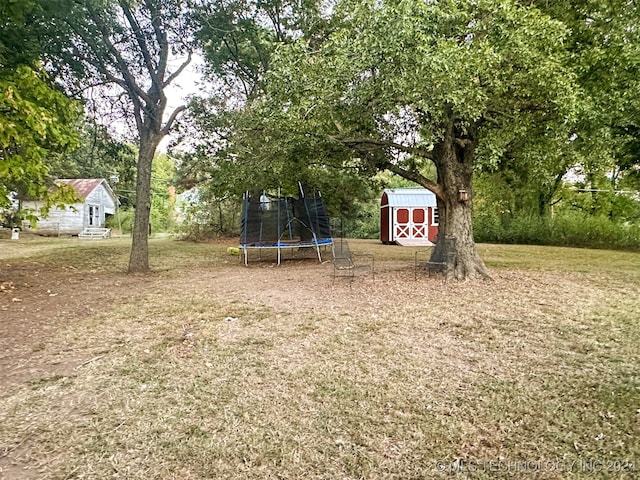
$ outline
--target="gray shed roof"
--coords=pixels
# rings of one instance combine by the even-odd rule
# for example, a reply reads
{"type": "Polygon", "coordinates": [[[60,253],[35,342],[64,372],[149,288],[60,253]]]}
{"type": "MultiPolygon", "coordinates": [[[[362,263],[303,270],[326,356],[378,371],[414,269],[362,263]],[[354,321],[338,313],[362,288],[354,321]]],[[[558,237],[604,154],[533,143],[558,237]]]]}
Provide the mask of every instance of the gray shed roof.
{"type": "Polygon", "coordinates": [[[393,207],[433,207],[437,206],[436,198],[435,194],[428,190],[423,188],[397,188],[395,189],[385,189],[384,192],[387,196],[388,202],[388,206],[393,207]]]}

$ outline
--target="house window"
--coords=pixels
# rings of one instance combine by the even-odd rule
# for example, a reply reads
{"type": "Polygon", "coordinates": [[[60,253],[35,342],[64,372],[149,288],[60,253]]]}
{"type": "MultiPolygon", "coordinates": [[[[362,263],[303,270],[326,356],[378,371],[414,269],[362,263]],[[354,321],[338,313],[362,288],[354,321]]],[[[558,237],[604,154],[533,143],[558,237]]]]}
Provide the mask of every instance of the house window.
{"type": "Polygon", "coordinates": [[[96,227],[100,226],[100,221],[99,206],[93,205],[89,205],[88,226],[91,227],[96,227]]]}
{"type": "Polygon", "coordinates": [[[439,212],[437,207],[434,207],[431,209],[432,213],[432,225],[435,226],[439,225],[439,212]]]}

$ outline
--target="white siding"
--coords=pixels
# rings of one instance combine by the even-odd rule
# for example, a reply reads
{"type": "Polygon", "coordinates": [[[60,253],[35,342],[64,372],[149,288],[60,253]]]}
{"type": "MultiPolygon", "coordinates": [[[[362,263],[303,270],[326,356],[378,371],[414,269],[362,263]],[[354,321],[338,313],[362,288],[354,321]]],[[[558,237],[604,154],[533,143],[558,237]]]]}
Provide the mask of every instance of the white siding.
{"type": "Polygon", "coordinates": [[[104,214],[114,214],[116,207],[113,197],[109,193],[105,187],[104,183],[102,183],[91,192],[87,197],[85,201],[86,205],[98,205],[101,207],[102,215],[102,220],[104,223],[104,214]]]}
{"type": "MultiPolygon", "coordinates": [[[[67,205],[64,210],[56,207],[51,208],[48,217],[39,219],[34,231],[44,235],[77,235],[84,227],[85,204],[80,203],[71,205],[67,205]]],[[[43,202],[33,202],[23,202],[22,209],[28,208],[33,210],[37,216],[39,209],[43,206],[43,202]]]]}
{"type": "MultiPolygon", "coordinates": [[[[34,232],[45,235],[78,235],[85,227],[105,227],[105,214],[115,214],[116,206],[114,199],[103,182],[87,195],[84,203],[78,203],[71,205],[67,205],[65,209],[52,208],[46,218],[39,219],[34,232]],[[89,222],[90,212],[93,213],[93,221],[89,222]]],[[[43,202],[30,202],[23,202],[23,208],[28,208],[34,210],[35,214],[39,214],[39,209],[43,206],[43,202]]]]}

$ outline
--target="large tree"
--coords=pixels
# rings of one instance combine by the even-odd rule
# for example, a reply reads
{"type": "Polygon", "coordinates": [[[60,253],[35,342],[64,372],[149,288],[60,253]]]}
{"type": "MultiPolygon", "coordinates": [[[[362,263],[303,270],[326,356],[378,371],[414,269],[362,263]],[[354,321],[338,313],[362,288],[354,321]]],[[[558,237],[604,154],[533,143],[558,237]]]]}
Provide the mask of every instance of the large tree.
{"type": "Polygon", "coordinates": [[[426,2],[396,1],[342,1],[335,7],[333,33],[320,45],[302,39],[279,49],[265,83],[267,94],[263,102],[252,107],[240,144],[252,146],[250,155],[268,158],[286,151],[303,148],[309,162],[341,162],[347,166],[390,171],[435,192],[438,201],[441,234],[456,237],[457,266],[454,274],[459,278],[488,277],[488,272],[475,247],[472,228],[473,173],[479,162],[478,153],[482,148],[485,162],[497,161],[514,144],[531,133],[567,142],[581,104],[563,43],[568,33],[561,22],[555,21],[534,7],[507,0],[454,0],[426,2]],[[436,177],[427,175],[429,163],[435,167],[436,177]],[[258,135],[261,143],[250,143],[258,135]]]}
{"type": "Polygon", "coordinates": [[[182,183],[186,188],[197,184],[202,195],[204,189],[210,197],[223,198],[238,196],[247,190],[271,189],[293,194],[298,191],[298,182],[323,192],[327,206],[334,215],[352,215],[355,199],[370,196],[369,179],[359,168],[327,169],[328,162],[306,162],[307,150],[311,146],[308,141],[299,142],[298,148],[273,150],[267,155],[252,155],[252,151],[259,148],[263,140],[262,135],[253,131],[254,120],[248,113],[263,101],[265,94],[265,79],[276,51],[282,47],[303,39],[311,45],[319,45],[325,40],[330,26],[328,13],[323,14],[320,0],[291,1],[271,0],[223,0],[219,2],[206,3],[198,10],[197,17],[199,25],[196,35],[201,44],[206,66],[205,71],[208,78],[219,87],[214,98],[198,99],[191,105],[188,122],[182,122],[184,140],[192,144],[189,152],[180,154],[180,174],[182,183]]]}
{"type": "Polygon", "coordinates": [[[550,2],[543,0],[534,2],[535,6],[567,27],[567,35],[564,43],[568,56],[568,62],[582,93],[582,114],[573,126],[573,134],[569,140],[546,138],[542,124],[537,134],[522,138],[513,144],[498,161],[485,167],[488,176],[497,175],[512,187],[509,195],[514,199],[510,213],[518,213],[545,215],[549,214],[551,205],[561,200],[564,175],[571,169],[585,174],[586,182],[583,186],[608,192],[592,192],[593,197],[610,198],[616,188],[622,188],[626,176],[633,173],[640,164],[640,154],[637,147],[640,118],[640,97],[637,93],[640,87],[640,9],[638,2],[627,0],[596,1],[592,0],[568,0],[564,2],[550,2]]]}
{"type": "MultiPolygon", "coordinates": [[[[44,214],[52,204],[76,199],[69,189],[55,189],[50,173],[50,159],[54,155],[71,150],[79,142],[75,126],[81,114],[81,105],[68,99],[53,82],[40,63],[44,50],[38,34],[41,27],[50,17],[47,7],[51,4],[46,0],[28,0],[21,2],[0,0],[0,208],[9,206],[8,194],[13,191],[21,197],[37,197],[45,201],[44,214]]],[[[13,223],[20,219],[11,213],[13,223]]]]}
{"type": "Polygon", "coordinates": [[[542,10],[565,23],[571,29],[567,44],[578,79],[588,101],[588,109],[577,126],[574,145],[579,154],[582,169],[587,179],[587,187],[597,190],[608,187],[610,192],[591,192],[595,199],[602,193],[609,198],[627,174],[633,175],[640,167],[639,135],[640,127],[640,94],[640,3],[632,0],[570,0],[566,2],[536,2],[542,10]]]}
{"type": "Polygon", "coordinates": [[[189,26],[187,0],[77,0],[71,2],[69,10],[60,12],[53,31],[66,31],[72,41],[57,45],[55,37],[51,37],[52,64],[59,75],[65,76],[70,89],[75,86],[95,93],[99,87],[112,106],[124,107],[125,118],[131,121],[138,140],[135,217],[129,266],[129,272],[145,272],[149,270],[148,237],[151,202],[150,194],[152,162],[158,146],[163,138],[171,131],[179,115],[186,107],[182,105],[168,112],[167,89],[191,62],[191,32],[189,26]]]}

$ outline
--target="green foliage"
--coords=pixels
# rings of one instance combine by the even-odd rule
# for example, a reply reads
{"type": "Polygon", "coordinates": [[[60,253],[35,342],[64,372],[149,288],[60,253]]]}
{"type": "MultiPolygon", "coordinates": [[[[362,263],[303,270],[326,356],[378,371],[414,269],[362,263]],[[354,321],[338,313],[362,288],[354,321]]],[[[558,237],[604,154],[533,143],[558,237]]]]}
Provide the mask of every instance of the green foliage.
{"type": "Polygon", "coordinates": [[[152,171],[151,196],[151,213],[150,220],[152,232],[165,232],[174,229],[175,194],[175,190],[172,186],[175,178],[175,166],[172,160],[166,154],[159,154],[154,160],[152,171]]]}
{"type": "Polygon", "coordinates": [[[627,194],[612,194],[610,214],[609,217],[614,221],[625,223],[632,222],[637,224],[640,223],[640,201],[636,198],[634,198],[627,194]]]}
{"type": "Polygon", "coordinates": [[[368,201],[355,201],[353,205],[353,212],[348,216],[332,217],[331,222],[332,234],[337,238],[349,238],[372,239],[379,238],[380,234],[379,225],[379,219],[380,215],[379,208],[379,203],[375,198],[368,201]]]}
{"type": "MultiPolygon", "coordinates": [[[[535,1],[536,7],[566,27],[567,34],[564,45],[568,55],[566,65],[572,69],[581,92],[581,115],[570,125],[571,136],[567,139],[550,143],[544,130],[529,138],[533,141],[509,149],[503,157],[499,155],[491,165],[491,173],[509,182],[515,193],[521,200],[522,213],[534,211],[542,215],[549,214],[551,205],[560,194],[562,176],[570,169],[578,166],[588,175],[596,178],[608,173],[614,173],[613,189],[624,189],[625,177],[633,176],[638,167],[638,127],[640,120],[640,96],[629,93],[638,91],[640,74],[640,32],[637,27],[640,16],[639,3],[620,0],[601,2],[586,0],[570,0],[565,2],[535,1]]],[[[603,188],[595,182],[585,186],[589,188],[603,188]]]]}
{"type": "Polygon", "coordinates": [[[240,220],[242,205],[241,199],[237,199],[233,197],[221,198],[209,197],[210,192],[198,190],[193,190],[191,199],[184,199],[180,206],[180,221],[177,231],[183,238],[194,241],[199,241],[221,236],[226,237],[239,235],[240,220]]]}
{"type": "Polygon", "coordinates": [[[267,69],[272,49],[277,40],[275,31],[262,26],[255,19],[260,9],[259,5],[251,2],[226,1],[204,5],[198,12],[201,28],[196,33],[203,47],[203,52],[207,61],[208,75],[220,79],[232,90],[240,89],[248,100],[259,94],[259,84],[264,73],[267,69]]]}
{"type": "Polygon", "coordinates": [[[40,29],[50,17],[51,0],[1,0],[0,5],[0,17],[2,21],[2,32],[0,36],[0,209],[9,207],[8,194],[13,191],[21,198],[39,198],[45,201],[41,212],[22,212],[11,209],[4,212],[5,222],[18,223],[23,217],[35,222],[36,215],[45,215],[52,205],[74,202],[76,196],[70,188],[55,187],[50,170],[50,161],[53,156],[71,150],[77,146],[79,139],[74,125],[81,113],[81,106],[65,97],[40,65],[39,61],[45,54],[43,40],[40,29]]]}
{"type": "Polygon", "coordinates": [[[547,245],[577,246],[603,248],[640,248],[639,226],[640,216],[640,201],[625,192],[614,192],[612,185],[612,180],[604,176],[573,184],[563,183],[555,192],[548,214],[540,215],[537,204],[541,200],[535,184],[515,188],[501,175],[480,174],[477,178],[474,205],[474,235],[477,241],[499,243],[529,243],[547,245]],[[592,189],[593,184],[601,188],[592,189]]]}
{"type": "Polygon", "coordinates": [[[110,181],[110,186],[121,193],[121,201],[124,206],[132,205],[135,200],[132,195],[135,188],[135,169],[137,149],[129,143],[120,141],[114,138],[105,127],[85,118],[78,128],[81,136],[79,146],[72,151],[50,157],[50,175],[59,178],[106,178],[117,177],[117,181],[110,181]]]}
{"type": "Polygon", "coordinates": [[[224,83],[223,94],[218,98],[191,102],[189,122],[182,122],[182,138],[191,143],[190,153],[180,155],[179,175],[184,189],[197,185],[203,207],[192,217],[210,226],[212,231],[229,231],[218,213],[215,219],[204,210],[216,211],[219,199],[240,203],[243,192],[264,189],[288,195],[297,195],[299,181],[306,191],[321,191],[332,214],[347,214],[354,202],[368,195],[369,182],[356,168],[341,170],[329,162],[315,162],[315,152],[325,147],[316,145],[313,139],[303,136],[289,146],[275,145],[264,130],[260,116],[265,111],[260,109],[265,93],[265,78],[276,50],[301,38],[313,43],[322,40],[328,22],[321,14],[320,2],[308,0],[302,2],[256,1],[241,2],[230,0],[202,6],[196,14],[201,26],[197,34],[207,62],[207,74],[215,81],[224,83]]]}
{"type": "Polygon", "coordinates": [[[0,0],[0,19],[2,28],[0,36],[0,77],[6,74],[11,74],[19,65],[31,65],[37,60],[42,52],[42,47],[34,27],[41,19],[42,7],[46,0],[0,0]]]}
{"type": "Polygon", "coordinates": [[[56,203],[68,203],[75,198],[69,189],[54,188],[49,174],[48,157],[56,152],[62,152],[75,147],[79,140],[75,125],[81,111],[79,104],[70,100],[51,86],[45,73],[25,66],[19,66],[13,74],[0,80],[0,206],[8,206],[7,195],[13,190],[21,197],[30,197],[41,198],[47,201],[45,209],[56,203]]]}
{"type": "Polygon", "coordinates": [[[439,3],[393,2],[340,2],[336,8],[331,32],[319,46],[304,38],[281,46],[273,56],[265,82],[266,96],[235,118],[233,135],[236,157],[268,169],[275,179],[296,177],[306,168],[339,169],[366,179],[387,168],[397,174],[431,188],[437,179],[429,167],[435,144],[442,140],[445,126],[453,121],[460,142],[468,142],[472,131],[479,129],[479,160],[489,164],[517,142],[543,129],[550,142],[565,141],[581,104],[571,73],[564,65],[563,39],[566,33],[562,25],[541,14],[534,8],[523,8],[509,2],[450,2],[446,12],[439,3]]]}
{"type": "Polygon", "coordinates": [[[264,93],[264,76],[269,69],[272,56],[278,47],[291,42],[297,38],[317,38],[322,36],[326,23],[321,14],[321,2],[317,0],[290,1],[272,0],[225,0],[201,4],[195,11],[195,18],[199,25],[196,36],[202,48],[206,63],[206,72],[208,76],[224,83],[230,94],[244,102],[250,103],[264,93]]]}
{"type": "Polygon", "coordinates": [[[206,102],[194,102],[189,123],[181,125],[193,141],[194,135],[200,135],[190,152],[172,152],[179,158],[178,171],[181,186],[186,189],[197,185],[201,193],[211,199],[232,198],[239,204],[244,192],[264,189],[276,192],[280,189],[283,195],[298,195],[299,181],[307,192],[321,191],[331,216],[355,214],[355,202],[369,198],[375,182],[371,178],[375,171],[366,172],[355,162],[343,166],[340,161],[331,158],[331,151],[316,143],[317,139],[303,136],[290,146],[277,145],[263,136],[263,127],[257,121],[253,109],[216,113],[221,106],[214,101],[206,102]],[[315,154],[323,150],[324,161],[315,161],[315,154]]]}
{"type": "Polygon", "coordinates": [[[107,217],[106,224],[107,227],[116,230],[122,234],[129,234],[133,231],[134,214],[134,210],[130,208],[125,209],[118,209],[114,215],[107,217]]]}
{"type": "Polygon", "coordinates": [[[474,217],[474,232],[476,241],[491,243],[504,243],[550,245],[616,249],[640,249],[640,224],[632,223],[613,222],[608,216],[590,214],[576,211],[567,211],[553,216],[523,215],[500,217],[496,215],[479,214],[474,217]]]}

